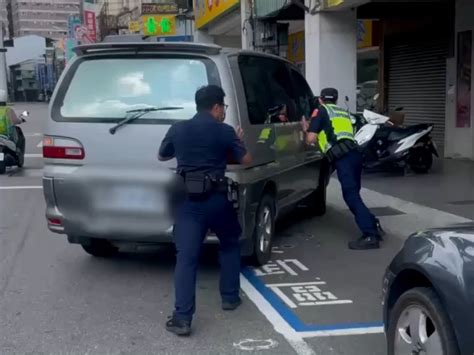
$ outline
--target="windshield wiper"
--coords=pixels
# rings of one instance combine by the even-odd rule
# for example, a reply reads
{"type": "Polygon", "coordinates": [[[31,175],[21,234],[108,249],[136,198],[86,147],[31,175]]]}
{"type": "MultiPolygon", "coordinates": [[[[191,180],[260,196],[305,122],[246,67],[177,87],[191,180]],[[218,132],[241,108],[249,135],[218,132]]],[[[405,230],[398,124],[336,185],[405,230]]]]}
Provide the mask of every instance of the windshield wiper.
{"type": "Polygon", "coordinates": [[[169,106],[171,107],[153,107],[137,109],[126,111],[126,117],[121,121],[111,128],[109,130],[110,134],[114,135],[119,128],[134,121],[138,119],[144,115],[150,112],[160,111],[179,110],[184,109],[184,107],[173,107],[169,106]]]}

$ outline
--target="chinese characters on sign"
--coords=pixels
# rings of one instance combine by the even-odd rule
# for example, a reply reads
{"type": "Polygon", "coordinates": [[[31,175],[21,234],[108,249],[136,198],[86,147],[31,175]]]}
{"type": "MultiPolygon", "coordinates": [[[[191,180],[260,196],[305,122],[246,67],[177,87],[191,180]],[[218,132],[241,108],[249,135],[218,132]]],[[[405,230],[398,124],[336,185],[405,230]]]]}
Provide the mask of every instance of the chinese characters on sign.
{"type": "Polygon", "coordinates": [[[456,128],[471,128],[471,98],[472,62],[472,31],[459,32],[458,35],[457,72],[457,89],[456,112],[456,128]]]}
{"type": "Polygon", "coordinates": [[[194,0],[195,19],[196,27],[198,29],[206,25],[213,20],[227,12],[235,7],[239,4],[239,0],[194,0]]]}
{"type": "Polygon", "coordinates": [[[143,3],[142,6],[142,14],[144,15],[165,14],[177,14],[178,12],[178,8],[177,4],[173,3],[164,3],[160,4],[150,3],[143,3]]]}
{"type": "Polygon", "coordinates": [[[129,24],[129,32],[132,33],[140,33],[140,31],[141,27],[139,22],[137,21],[130,21],[129,24]]]}
{"type": "Polygon", "coordinates": [[[95,12],[85,10],[84,13],[84,20],[85,26],[87,29],[87,38],[92,42],[96,42],[97,38],[96,27],[96,17],[95,12]]]}

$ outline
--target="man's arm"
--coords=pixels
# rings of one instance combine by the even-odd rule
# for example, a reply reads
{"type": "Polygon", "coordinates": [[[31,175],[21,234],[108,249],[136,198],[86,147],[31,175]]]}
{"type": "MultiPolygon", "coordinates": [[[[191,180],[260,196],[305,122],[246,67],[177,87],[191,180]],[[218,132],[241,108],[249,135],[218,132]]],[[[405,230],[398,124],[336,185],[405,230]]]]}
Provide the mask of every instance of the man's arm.
{"type": "Polygon", "coordinates": [[[175,129],[173,124],[173,126],[171,126],[161,144],[158,154],[158,160],[161,161],[168,161],[174,158],[175,156],[175,150],[173,142],[174,134],[175,129]]]}
{"type": "Polygon", "coordinates": [[[306,133],[306,143],[309,145],[315,144],[317,141],[318,135],[323,129],[324,125],[324,121],[329,119],[327,112],[324,108],[320,108],[315,110],[312,115],[312,118],[309,124],[303,125],[303,129],[306,133]]]}
{"type": "Polygon", "coordinates": [[[228,149],[232,159],[232,161],[235,161],[240,164],[244,165],[248,165],[252,162],[252,158],[250,153],[246,149],[243,143],[243,130],[239,127],[235,130],[230,126],[226,125],[225,130],[228,142],[228,149]]]}

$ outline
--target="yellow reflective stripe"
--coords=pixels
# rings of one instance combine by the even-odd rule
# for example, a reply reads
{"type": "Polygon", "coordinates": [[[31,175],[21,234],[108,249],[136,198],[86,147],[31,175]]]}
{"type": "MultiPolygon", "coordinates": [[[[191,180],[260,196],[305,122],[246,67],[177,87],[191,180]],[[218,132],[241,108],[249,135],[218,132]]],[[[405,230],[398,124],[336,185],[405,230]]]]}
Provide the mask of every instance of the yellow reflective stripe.
{"type": "Polygon", "coordinates": [[[3,106],[5,107],[0,107],[0,134],[3,135],[8,136],[9,134],[11,123],[8,117],[7,112],[7,107],[3,106]]]}
{"type": "Polygon", "coordinates": [[[333,117],[335,118],[331,118],[331,122],[334,129],[336,135],[341,132],[345,132],[352,133],[353,131],[353,127],[351,121],[344,117],[333,117]]]}
{"type": "Polygon", "coordinates": [[[269,139],[269,138],[271,134],[271,128],[263,128],[261,132],[259,138],[261,140],[265,140],[269,139]]]}
{"type": "Polygon", "coordinates": [[[323,131],[321,131],[318,135],[318,141],[320,148],[323,153],[327,152],[327,150],[329,150],[327,137],[325,132],[323,131]]]}

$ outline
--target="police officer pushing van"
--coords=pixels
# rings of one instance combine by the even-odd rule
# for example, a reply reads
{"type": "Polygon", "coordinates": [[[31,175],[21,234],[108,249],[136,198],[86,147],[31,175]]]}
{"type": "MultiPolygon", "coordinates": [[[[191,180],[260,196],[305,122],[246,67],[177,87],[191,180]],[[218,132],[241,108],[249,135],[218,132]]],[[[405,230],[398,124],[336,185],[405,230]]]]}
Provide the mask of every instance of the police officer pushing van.
{"type": "Polygon", "coordinates": [[[162,142],[159,152],[159,160],[164,161],[177,158],[177,173],[183,177],[187,193],[185,200],[178,206],[175,218],[174,236],[177,252],[177,258],[175,270],[175,310],[166,324],[167,330],[180,336],[188,336],[191,332],[191,323],[195,308],[195,292],[198,261],[201,246],[209,229],[215,233],[219,240],[219,255],[221,268],[220,289],[223,310],[234,310],[242,303],[239,295],[240,285],[239,277],[241,260],[239,241],[241,229],[229,192],[233,185],[225,176],[228,157],[241,164],[250,164],[251,158],[244,146],[242,139],[243,131],[239,128],[235,130],[224,122],[227,106],[224,101],[225,93],[220,87],[211,85],[200,88],[195,95],[197,113],[192,119],[174,124],[169,130],[162,142]]]}
{"type": "Polygon", "coordinates": [[[362,167],[362,156],[358,149],[349,113],[345,110],[337,106],[338,92],[335,88],[324,88],[319,98],[320,107],[313,112],[311,122],[302,121],[303,129],[306,133],[306,140],[308,144],[313,144],[317,140],[323,153],[336,170],[342,190],[344,200],[354,216],[362,235],[359,239],[349,242],[349,248],[357,250],[378,249],[383,232],[379,222],[364,203],[360,195],[362,167]]]}

